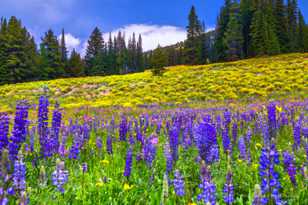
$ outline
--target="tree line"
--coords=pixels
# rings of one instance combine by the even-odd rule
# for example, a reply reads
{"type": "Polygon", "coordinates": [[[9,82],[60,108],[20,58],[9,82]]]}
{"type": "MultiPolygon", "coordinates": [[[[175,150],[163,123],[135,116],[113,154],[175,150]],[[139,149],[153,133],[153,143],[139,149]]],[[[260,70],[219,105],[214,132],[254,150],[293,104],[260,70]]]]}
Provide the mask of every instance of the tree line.
{"type": "Polygon", "coordinates": [[[187,29],[187,40],[177,44],[149,52],[146,54],[150,59],[154,52],[159,53],[164,56],[159,58],[162,65],[166,66],[180,64],[203,64],[212,62],[229,61],[258,56],[267,55],[273,55],[282,53],[301,52],[308,52],[308,25],[305,23],[304,18],[298,6],[297,0],[289,0],[286,2],[283,0],[225,0],[217,19],[217,24],[215,30],[206,33],[204,25],[199,19],[194,6],[192,7],[188,18],[189,22],[187,29]]]}
{"type": "MultiPolygon", "coordinates": [[[[263,55],[270,55],[293,52],[308,52],[308,27],[305,22],[296,0],[248,0],[225,0],[218,16],[215,30],[207,32],[205,26],[199,18],[193,5],[188,16],[187,39],[174,45],[163,47],[159,46],[151,51],[144,52],[142,45],[142,36],[133,34],[126,42],[125,33],[119,31],[116,36],[109,35],[109,39],[104,39],[101,30],[96,26],[89,38],[84,58],[75,50],[69,53],[66,46],[64,29],[59,40],[50,28],[41,39],[41,44],[37,45],[35,39],[17,18],[13,16],[9,19],[1,18],[0,25],[0,84],[39,80],[45,80],[66,77],[121,74],[141,72],[146,69],[161,68],[171,65],[186,64],[193,65],[214,62],[235,60],[263,55]]],[[[157,70],[153,73],[161,73],[157,70]]]]}

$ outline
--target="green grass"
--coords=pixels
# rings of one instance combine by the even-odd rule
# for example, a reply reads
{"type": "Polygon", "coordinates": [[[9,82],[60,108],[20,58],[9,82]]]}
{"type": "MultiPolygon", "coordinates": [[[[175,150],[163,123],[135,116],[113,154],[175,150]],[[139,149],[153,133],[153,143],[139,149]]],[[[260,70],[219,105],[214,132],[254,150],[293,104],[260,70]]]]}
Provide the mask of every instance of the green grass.
{"type": "Polygon", "coordinates": [[[195,66],[179,66],[169,67],[166,71],[163,76],[152,76],[151,72],[147,71],[143,73],[102,77],[94,77],[72,78],[16,84],[0,86],[0,102],[1,110],[13,110],[16,101],[24,98],[29,100],[34,103],[42,93],[42,85],[48,85],[52,101],[59,100],[62,107],[69,108],[74,108],[82,106],[102,107],[107,106],[114,106],[135,107],[136,105],[165,103],[184,104],[195,104],[212,101],[222,102],[226,100],[246,101],[252,99],[265,100],[271,98],[279,99],[284,98],[306,98],[308,95],[308,53],[304,54],[289,54],[270,57],[264,57],[256,58],[234,62],[195,66]]]}

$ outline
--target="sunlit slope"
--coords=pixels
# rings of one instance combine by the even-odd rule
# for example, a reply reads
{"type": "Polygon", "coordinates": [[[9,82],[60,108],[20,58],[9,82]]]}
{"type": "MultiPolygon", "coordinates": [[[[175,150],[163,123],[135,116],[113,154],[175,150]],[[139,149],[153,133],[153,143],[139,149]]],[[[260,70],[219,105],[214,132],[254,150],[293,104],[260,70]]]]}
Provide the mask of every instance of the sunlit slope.
{"type": "Polygon", "coordinates": [[[228,99],[242,100],[254,98],[264,99],[269,98],[299,97],[304,98],[308,97],[308,53],[304,54],[292,54],[258,58],[227,63],[221,63],[197,66],[181,66],[169,67],[166,71],[163,76],[153,76],[149,71],[142,73],[101,77],[95,77],[73,78],[17,84],[0,86],[0,100],[1,110],[10,109],[14,106],[15,101],[21,99],[25,98],[34,103],[42,93],[42,85],[48,85],[52,101],[58,99],[63,107],[77,107],[85,105],[98,106],[110,106],[114,105],[131,106],[144,104],[163,103],[198,103],[211,100],[220,101],[228,99]]]}

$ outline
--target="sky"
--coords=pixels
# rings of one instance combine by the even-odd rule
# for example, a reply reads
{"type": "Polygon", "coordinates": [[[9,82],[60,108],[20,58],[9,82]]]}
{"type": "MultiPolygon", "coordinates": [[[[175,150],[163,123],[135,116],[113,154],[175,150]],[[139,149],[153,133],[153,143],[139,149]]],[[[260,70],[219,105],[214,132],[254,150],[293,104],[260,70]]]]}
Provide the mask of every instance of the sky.
{"type": "MultiPolygon", "coordinates": [[[[96,25],[104,32],[104,39],[107,40],[110,32],[114,34],[120,30],[125,31],[126,36],[130,36],[134,32],[142,35],[144,50],[154,49],[159,44],[162,46],[173,44],[186,38],[186,33],[185,28],[187,24],[187,17],[192,4],[196,7],[197,13],[200,19],[203,20],[208,30],[215,28],[217,16],[224,0],[0,0],[0,16],[9,17],[13,15],[22,20],[23,23],[38,42],[46,31],[50,28],[59,36],[63,27],[65,30],[65,39],[69,50],[75,48],[84,55],[87,39],[96,25]]],[[[299,6],[307,22],[308,22],[308,0],[298,0],[299,6]]]]}

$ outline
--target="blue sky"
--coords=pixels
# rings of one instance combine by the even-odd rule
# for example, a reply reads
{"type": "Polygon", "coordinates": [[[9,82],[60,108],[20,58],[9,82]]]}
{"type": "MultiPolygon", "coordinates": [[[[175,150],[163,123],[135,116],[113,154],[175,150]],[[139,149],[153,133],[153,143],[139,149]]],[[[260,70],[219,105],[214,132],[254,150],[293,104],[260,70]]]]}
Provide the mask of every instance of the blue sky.
{"type": "MultiPolygon", "coordinates": [[[[84,49],[86,40],[95,26],[99,26],[104,33],[115,32],[119,30],[125,30],[127,37],[134,31],[143,35],[144,39],[145,49],[150,49],[154,47],[159,43],[164,46],[185,39],[185,27],[187,24],[187,15],[192,5],[195,5],[199,16],[205,23],[208,29],[215,27],[217,14],[224,0],[1,0],[0,5],[0,16],[4,16],[8,17],[14,15],[23,20],[22,21],[38,41],[48,28],[52,28],[58,36],[63,26],[65,28],[66,36],[70,49],[74,47],[81,51],[84,49]]],[[[299,0],[299,6],[308,22],[308,0],[299,0]]]]}

